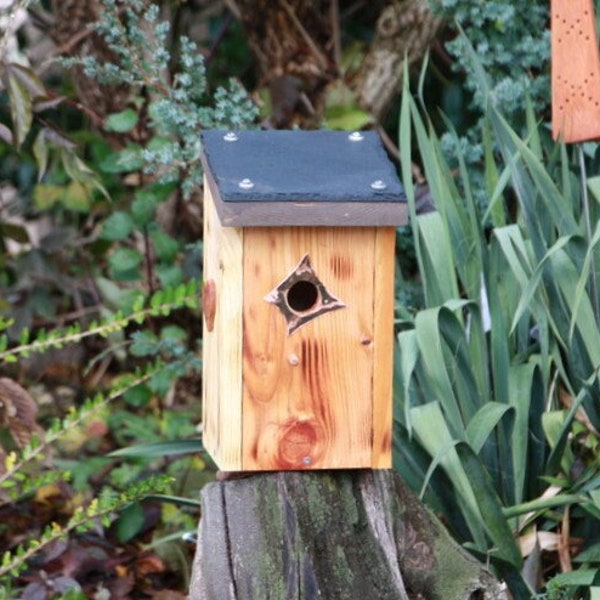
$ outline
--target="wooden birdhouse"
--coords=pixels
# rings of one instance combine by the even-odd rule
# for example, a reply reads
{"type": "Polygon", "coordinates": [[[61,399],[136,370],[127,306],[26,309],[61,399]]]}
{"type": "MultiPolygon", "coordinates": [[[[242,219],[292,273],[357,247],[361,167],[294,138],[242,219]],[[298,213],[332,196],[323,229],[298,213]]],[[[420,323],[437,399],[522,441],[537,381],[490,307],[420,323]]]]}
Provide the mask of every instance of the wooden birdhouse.
{"type": "Polygon", "coordinates": [[[204,228],[203,441],[221,471],[359,468],[391,468],[391,456],[395,228],[406,222],[406,205],[402,187],[376,133],[371,132],[289,131],[206,131],[202,136],[205,175],[204,228]]]}

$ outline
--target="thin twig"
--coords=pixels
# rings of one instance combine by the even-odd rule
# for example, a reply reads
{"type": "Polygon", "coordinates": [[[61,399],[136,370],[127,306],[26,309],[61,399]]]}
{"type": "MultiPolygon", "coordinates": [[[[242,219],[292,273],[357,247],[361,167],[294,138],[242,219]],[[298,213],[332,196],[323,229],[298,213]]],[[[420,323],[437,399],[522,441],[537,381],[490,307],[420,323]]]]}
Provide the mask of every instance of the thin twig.
{"type": "Polygon", "coordinates": [[[238,6],[235,1],[236,0],[224,0],[224,4],[228,9],[234,16],[237,19],[241,21],[241,16],[242,18],[241,12],[238,6]]]}
{"type": "MultiPolygon", "coordinates": [[[[400,164],[400,154],[398,148],[382,126],[378,124],[375,126],[387,151],[396,163],[400,164]]],[[[415,183],[422,185],[426,182],[424,177],[420,168],[416,163],[412,162],[411,165],[411,170],[415,183]]]]}
{"type": "Polygon", "coordinates": [[[341,37],[340,15],[339,4],[339,0],[332,0],[330,7],[331,27],[332,31],[333,49],[333,55],[337,72],[340,72],[342,56],[341,37]]]}
{"type": "Polygon", "coordinates": [[[376,129],[388,153],[394,158],[395,162],[400,163],[400,156],[399,149],[389,136],[385,130],[381,125],[377,124],[376,129]]]}
{"type": "Polygon", "coordinates": [[[294,10],[286,0],[280,0],[280,3],[286,11],[292,22],[297,29],[304,40],[311,50],[323,70],[327,70],[328,61],[327,57],[321,52],[317,45],[299,20],[294,10]]]}
{"type": "Polygon", "coordinates": [[[65,54],[71,54],[74,49],[83,41],[89,37],[94,33],[94,30],[90,28],[85,28],[76,33],[66,41],[59,46],[54,49],[53,54],[55,56],[59,56],[65,54]]]}
{"type": "Polygon", "coordinates": [[[208,53],[205,57],[205,65],[207,69],[213,60],[219,47],[232,25],[235,17],[232,12],[227,12],[224,18],[224,20],[220,27],[210,48],[208,53]]]}

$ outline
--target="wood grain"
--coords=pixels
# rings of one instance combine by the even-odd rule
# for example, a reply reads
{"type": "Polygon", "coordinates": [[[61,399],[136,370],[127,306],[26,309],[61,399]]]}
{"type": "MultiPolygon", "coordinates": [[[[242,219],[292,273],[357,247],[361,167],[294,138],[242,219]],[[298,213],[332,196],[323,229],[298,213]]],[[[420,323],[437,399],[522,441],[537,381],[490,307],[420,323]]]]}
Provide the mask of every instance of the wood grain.
{"type": "Polygon", "coordinates": [[[600,63],[592,0],[552,0],[551,5],[552,49],[552,123],[553,137],[568,142],[577,142],[600,138],[600,63]]]}
{"type": "Polygon", "coordinates": [[[292,227],[283,229],[251,228],[244,231],[244,251],[243,432],[243,470],[366,467],[371,466],[372,426],[373,336],[374,277],[376,228],[300,228],[292,227]],[[263,298],[285,278],[305,254],[309,254],[315,273],[333,295],[346,304],[345,308],[321,315],[288,336],[285,318],[276,306],[263,298]]]}
{"type": "Polygon", "coordinates": [[[203,444],[222,470],[240,470],[242,465],[241,454],[242,422],[241,398],[242,382],[242,310],[243,276],[242,268],[243,230],[234,228],[224,228],[220,225],[209,188],[205,185],[204,214],[204,277],[206,281],[214,280],[216,305],[214,316],[214,326],[212,332],[204,324],[203,339],[203,444]]]}
{"type": "Polygon", "coordinates": [[[387,227],[377,229],[375,244],[375,261],[374,324],[374,340],[373,407],[373,429],[372,468],[381,469],[391,469],[393,397],[394,311],[394,298],[395,253],[396,229],[387,227]]]}

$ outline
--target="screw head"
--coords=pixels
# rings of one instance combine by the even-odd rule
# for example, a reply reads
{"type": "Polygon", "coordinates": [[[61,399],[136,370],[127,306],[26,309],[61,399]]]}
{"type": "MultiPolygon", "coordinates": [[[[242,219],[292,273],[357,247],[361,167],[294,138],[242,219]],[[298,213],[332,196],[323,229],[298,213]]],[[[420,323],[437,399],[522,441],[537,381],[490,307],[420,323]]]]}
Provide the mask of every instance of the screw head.
{"type": "Polygon", "coordinates": [[[355,132],[350,133],[348,137],[349,140],[355,142],[362,141],[364,138],[363,134],[359,131],[353,131],[355,132]]]}
{"type": "Polygon", "coordinates": [[[375,190],[382,190],[386,189],[387,185],[383,180],[380,179],[373,181],[370,185],[371,188],[375,190]]]}
{"type": "Polygon", "coordinates": [[[238,187],[242,189],[252,189],[254,186],[254,182],[248,178],[244,178],[238,183],[238,187]]]}
{"type": "Polygon", "coordinates": [[[311,464],[312,462],[312,458],[309,456],[307,456],[302,459],[303,464],[307,465],[307,466],[311,464]]]}
{"type": "Polygon", "coordinates": [[[228,142],[234,142],[239,140],[238,135],[234,132],[232,131],[228,131],[223,137],[224,140],[228,142]]]}

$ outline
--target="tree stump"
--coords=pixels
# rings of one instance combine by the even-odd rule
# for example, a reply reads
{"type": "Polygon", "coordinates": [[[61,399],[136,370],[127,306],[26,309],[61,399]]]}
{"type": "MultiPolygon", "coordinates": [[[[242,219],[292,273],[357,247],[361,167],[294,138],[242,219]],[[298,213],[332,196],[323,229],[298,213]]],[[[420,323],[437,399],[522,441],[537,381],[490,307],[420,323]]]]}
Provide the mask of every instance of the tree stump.
{"type": "Polygon", "coordinates": [[[488,600],[508,597],[494,577],[456,543],[437,520],[420,502],[393,471],[342,471],[262,473],[208,484],[202,493],[202,513],[191,581],[190,600],[309,600],[318,598],[336,600],[488,600]]]}

